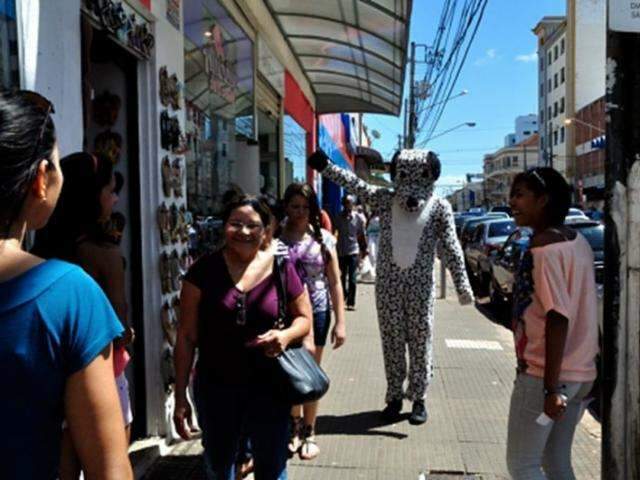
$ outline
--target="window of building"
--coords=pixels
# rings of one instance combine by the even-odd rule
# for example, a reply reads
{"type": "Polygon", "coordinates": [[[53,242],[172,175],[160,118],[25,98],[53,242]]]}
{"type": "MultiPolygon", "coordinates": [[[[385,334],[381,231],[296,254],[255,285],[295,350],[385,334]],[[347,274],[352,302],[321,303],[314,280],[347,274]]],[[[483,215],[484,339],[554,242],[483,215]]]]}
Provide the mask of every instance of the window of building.
{"type": "Polygon", "coordinates": [[[525,136],[531,135],[531,131],[527,130],[525,131],[523,131],[523,135],[527,135],[525,136]]]}
{"type": "Polygon", "coordinates": [[[548,60],[548,65],[551,65],[552,63],[552,53],[550,52],[549,51],[547,56],[548,60]]]}
{"type": "Polygon", "coordinates": [[[512,166],[518,166],[519,161],[519,157],[518,156],[514,156],[512,160],[512,166]]]}
{"type": "Polygon", "coordinates": [[[558,86],[558,73],[554,74],[554,88],[557,88],[558,86]]]}
{"type": "Polygon", "coordinates": [[[548,108],[548,117],[549,121],[551,119],[553,115],[552,114],[552,108],[550,105],[548,108]]]}
{"type": "Polygon", "coordinates": [[[557,117],[558,113],[558,102],[554,102],[553,113],[554,118],[557,117]]]}
{"type": "Polygon", "coordinates": [[[563,37],[561,40],[561,53],[562,55],[565,51],[565,40],[563,37]]]}
{"type": "Polygon", "coordinates": [[[561,127],[560,132],[560,143],[564,143],[565,141],[565,127],[561,127]]]}
{"type": "Polygon", "coordinates": [[[561,83],[564,83],[565,81],[565,70],[564,66],[561,70],[561,83]]]}
{"type": "Polygon", "coordinates": [[[544,150],[545,146],[545,138],[542,136],[540,136],[540,150],[544,150]]]}
{"type": "Polygon", "coordinates": [[[558,145],[558,132],[556,129],[553,133],[553,143],[554,145],[558,145]]]}
{"type": "Polygon", "coordinates": [[[554,48],[554,60],[557,60],[559,55],[559,48],[557,44],[554,48]]]}
{"type": "Polygon", "coordinates": [[[548,92],[550,93],[552,90],[552,80],[550,79],[548,79],[548,92]]]}
{"type": "Polygon", "coordinates": [[[540,86],[540,97],[543,97],[544,95],[544,83],[541,83],[540,86]]]}
{"type": "Polygon", "coordinates": [[[0,1],[0,88],[9,89],[17,88],[20,86],[19,75],[18,45],[16,14],[16,2],[13,0],[0,1]]]}
{"type": "Polygon", "coordinates": [[[564,113],[565,111],[565,97],[562,97],[560,101],[560,113],[564,113]]]}
{"type": "Polygon", "coordinates": [[[544,109],[541,109],[540,112],[539,116],[540,118],[540,123],[543,123],[544,121],[544,109]]]}
{"type": "Polygon", "coordinates": [[[540,71],[544,71],[544,58],[542,57],[540,57],[539,62],[540,67],[540,71]]]}

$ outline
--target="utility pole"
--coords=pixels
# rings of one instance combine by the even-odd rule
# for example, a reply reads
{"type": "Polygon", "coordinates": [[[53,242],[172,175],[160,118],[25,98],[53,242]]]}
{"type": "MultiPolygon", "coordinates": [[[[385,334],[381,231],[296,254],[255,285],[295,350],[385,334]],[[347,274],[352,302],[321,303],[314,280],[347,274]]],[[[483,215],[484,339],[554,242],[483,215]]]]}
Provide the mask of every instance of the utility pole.
{"type": "Polygon", "coordinates": [[[409,105],[408,128],[406,144],[406,147],[410,149],[414,147],[415,142],[416,116],[415,107],[416,109],[415,100],[415,76],[416,54],[416,43],[411,41],[410,79],[409,96],[409,105]]]}
{"type": "Polygon", "coordinates": [[[527,148],[526,144],[523,144],[523,155],[524,153],[523,163],[524,171],[527,171],[528,167],[527,162],[527,148]]]}
{"type": "Polygon", "coordinates": [[[607,121],[605,175],[606,203],[604,304],[602,382],[602,479],[630,479],[640,478],[640,355],[640,137],[637,133],[640,128],[640,61],[637,54],[640,48],[640,22],[633,14],[633,3],[616,0],[609,0],[609,24],[607,38],[607,70],[606,117],[607,121]]]}
{"type": "MultiPolygon", "coordinates": [[[[408,130],[408,122],[409,118],[408,109],[408,99],[404,99],[404,111],[405,113],[403,123],[404,130],[403,133],[403,137],[405,144],[407,140],[408,130]]],[[[406,147],[406,145],[403,146],[406,147]]]]}

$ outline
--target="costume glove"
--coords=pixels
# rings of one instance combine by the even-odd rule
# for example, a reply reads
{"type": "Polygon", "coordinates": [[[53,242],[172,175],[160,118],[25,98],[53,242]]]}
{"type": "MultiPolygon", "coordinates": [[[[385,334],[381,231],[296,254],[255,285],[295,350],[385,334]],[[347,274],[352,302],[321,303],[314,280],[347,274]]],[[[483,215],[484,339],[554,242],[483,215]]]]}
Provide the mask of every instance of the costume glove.
{"type": "Polygon", "coordinates": [[[329,162],[328,156],[321,150],[318,150],[312,154],[308,159],[308,165],[313,169],[319,172],[325,169],[329,162]]]}

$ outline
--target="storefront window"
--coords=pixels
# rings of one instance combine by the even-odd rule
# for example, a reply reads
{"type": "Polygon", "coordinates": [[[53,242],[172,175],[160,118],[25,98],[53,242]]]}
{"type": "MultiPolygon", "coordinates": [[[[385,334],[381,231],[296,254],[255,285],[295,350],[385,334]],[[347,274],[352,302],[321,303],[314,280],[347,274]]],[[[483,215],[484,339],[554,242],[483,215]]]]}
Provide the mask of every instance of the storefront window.
{"type": "Polygon", "coordinates": [[[306,182],[306,157],[307,133],[290,115],[286,115],[284,121],[284,145],[285,167],[285,186],[293,182],[306,182]]]}
{"type": "Polygon", "coordinates": [[[278,190],[279,172],[278,166],[279,162],[279,131],[277,118],[270,114],[258,109],[258,137],[260,164],[260,172],[261,178],[260,193],[269,196],[274,199],[278,198],[279,188],[278,190]]]}
{"type": "Polygon", "coordinates": [[[10,89],[19,86],[19,70],[16,17],[16,9],[15,0],[0,0],[0,86],[6,89],[10,89]]]}
{"type": "Polygon", "coordinates": [[[186,134],[190,149],[186,156],[188,205],[195,214],[205,216],[214,215],[222,209],[222,194],[236,186],[236,143],[255,138],[254,117],[254,73],[253,44],[244,32],[230,17],[227,11],[215,0],[184,2],[185,66],[185,86],[184,91],[187,110],[186,134]]]}

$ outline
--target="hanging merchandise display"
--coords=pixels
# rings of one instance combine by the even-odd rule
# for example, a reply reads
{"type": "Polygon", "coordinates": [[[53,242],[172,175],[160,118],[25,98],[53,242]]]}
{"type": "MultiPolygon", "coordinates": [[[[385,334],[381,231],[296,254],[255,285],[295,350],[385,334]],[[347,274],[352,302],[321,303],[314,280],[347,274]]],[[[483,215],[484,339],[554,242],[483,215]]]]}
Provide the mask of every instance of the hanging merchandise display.
{"type": "Polygon", "coordinates": [[[172,163],[171,176],[171,184],[175,198],[181,198],[183,195],[183,170],[180,158],[175,158],[172,163]]]}
{"type": "Polygon", "coordinates": [[[104,29],[115,40],[139,56],[146,59],[150,57],[155,45],[155,38],[151,32],[151,27],[148,21],[135,12],[132,7],[121,1],[107,0],[83,0],[83,10],[92,21],[96,27],[104,29]]]}
{"type": "Polygon", "coordinates": [[[119,162],[121,154],[123,141],[122,136],[118,133],[110,130],[106,130],[95,137],[94,144],[94,153],[99,154],[109,159],[114,165],[119,162]]]}
{"type": "Polygon", "coordinates": [[[168,209],[164,201],[160,206],[158,210],[158,215],[157,219],[159,230],[161,242],[162,245],[169,245],[171,240],[171,217],[168,209]]]}
{"type": "Polygon", "coordinates": [[[181,110],[180,99],[182,86],[178,79],[177,75],[175,73],[169,76],[166,65],[159,69],[160,97],[162,105],[166,107],[170,106],[174,110],[181,110]]]}
{"type": "Polygon", "coordinates": [[[170,116],[168,110],[161,111],[160,119],[161,141],[161,147],[164,149],[174,153],[183,153],[186,148],[186,140],[183,136],[178,117],[174,116],[170,116]]]}
{"type": "Polygon", "coordinates": [[[169,156],[165,156],[162,160],[161,167],[162,187],[163,193],[165,197],[170,197],[172,192],[174,182],[173,181],[173,170],[169,156]]]}
{"type": "Polygon", "coordinates": [[[92,103],[93,119],[96,124],[102,127],[113,127],[115,124],[119,114],[122,104],[121,97],[106,90],[100,95],[95,97],[92,103]]]}

